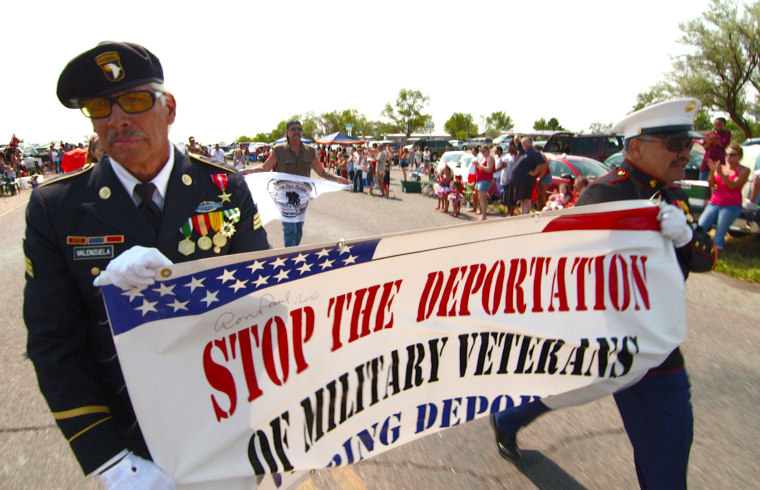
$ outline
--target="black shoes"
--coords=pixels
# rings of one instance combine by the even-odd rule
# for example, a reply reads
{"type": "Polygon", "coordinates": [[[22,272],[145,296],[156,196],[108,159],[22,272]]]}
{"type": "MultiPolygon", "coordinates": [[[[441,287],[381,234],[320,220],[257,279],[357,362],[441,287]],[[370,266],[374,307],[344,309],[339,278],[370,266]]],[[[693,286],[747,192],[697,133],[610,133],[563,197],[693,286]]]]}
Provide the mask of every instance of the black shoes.
{"type": "Polygon", "coordinates": [[[522,455],[516,441],[516,436],[510,436],[502,434],[496,425],[495,414],[491,414],[489,420],[494,432],[498,453],[505,459],[512,462],[515,462],[521,459],[522,455]]]}

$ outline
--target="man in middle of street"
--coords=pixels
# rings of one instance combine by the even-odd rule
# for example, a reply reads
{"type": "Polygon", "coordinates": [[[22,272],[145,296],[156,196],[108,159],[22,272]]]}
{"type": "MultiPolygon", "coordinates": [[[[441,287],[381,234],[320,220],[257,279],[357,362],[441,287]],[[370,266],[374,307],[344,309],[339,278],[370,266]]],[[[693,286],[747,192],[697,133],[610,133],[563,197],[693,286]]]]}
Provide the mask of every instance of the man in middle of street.
{"type": "MultiPolygon", "coordinates": [[[[286,142],[274,146],[272,151],[264,163],[263,166],[243,173],[253,173],[273,171],[309,177],[312,169],[323,179],[341,184],[348,184],[348,179],[327,173],[319,160],[319,155],[313,147],[304,144],[301,140],[303,129],[299,120],[291,120],[286,123],[286,142]]],[[[299,245],[301,241],[304,221],[290,222],[282,221],[285,248],[299,245]]]]}

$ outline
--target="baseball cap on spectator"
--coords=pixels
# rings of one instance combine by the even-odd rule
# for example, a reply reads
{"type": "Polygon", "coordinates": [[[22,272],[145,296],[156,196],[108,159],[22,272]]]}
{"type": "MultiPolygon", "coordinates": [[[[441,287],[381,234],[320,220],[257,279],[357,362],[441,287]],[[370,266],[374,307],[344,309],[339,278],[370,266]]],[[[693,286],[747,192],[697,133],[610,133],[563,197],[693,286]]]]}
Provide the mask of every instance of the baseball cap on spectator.
{"type": "Polygon", "coordinates": [[[70,61],[63,70],[58,80],[57,95],[62,104],[69,108],[78,108],[78,101],[87,98],[106,95],[151,82],[164,83],[162,66],[158,58],[145,48],[134,43],[103,41],[94,48],[79,55],[70,61]]]}

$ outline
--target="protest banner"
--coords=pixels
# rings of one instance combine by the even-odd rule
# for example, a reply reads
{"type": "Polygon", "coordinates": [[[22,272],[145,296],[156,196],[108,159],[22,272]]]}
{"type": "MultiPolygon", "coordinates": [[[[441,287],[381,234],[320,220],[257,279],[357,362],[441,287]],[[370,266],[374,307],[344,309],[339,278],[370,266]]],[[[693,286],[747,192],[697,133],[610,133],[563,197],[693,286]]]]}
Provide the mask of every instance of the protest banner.
{"type": "Polygon", "coordinates": [[[684,340],[686,332],[683,280],[673,248],[659,233],[656,204],[646,201],[622,201],[534,215],[349,241],[220,257],[173,265],[160,270],[161,281],[142,291],[103,287],[118,354],[139,423],[156,462],[179,483],[213,487],[223,481],[349,464],[447,428],[541,397],[552,408],[586,402],[635,382],[684,340]]]}
{"type": "Polygon", "coordinates": [[[292,174],[272,172],[249,173],[245,178],[246,182],[253,196],[264,196],[256,200],[262,224],[265,224],[273,220],[280,220],[284,222],[303,222],[310,201],[325,193],[344,190],[350,186],[319,179],[314,179],[292,174]]]}

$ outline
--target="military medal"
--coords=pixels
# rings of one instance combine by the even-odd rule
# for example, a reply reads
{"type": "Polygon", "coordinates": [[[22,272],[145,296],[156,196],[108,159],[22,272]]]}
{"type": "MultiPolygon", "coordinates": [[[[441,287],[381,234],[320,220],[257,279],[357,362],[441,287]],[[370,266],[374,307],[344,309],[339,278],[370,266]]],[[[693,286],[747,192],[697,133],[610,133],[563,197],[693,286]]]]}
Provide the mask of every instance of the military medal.
{"type": "Polygon", "coordinates": [[[212,240],[215,247],[214,251],[217,253],[226,245],[228,241],[228,237],[221,233],[221,229],[224,222],[223,215],[221,211],[215,211],[208,214],[210,220],[211,228],[216,232],[212,240]]]}
{"type": "Polygon", "coordinates": [[[240,208],[233,208],[231,209],[227,209],[222,211],[224,218],[224,222],[221,227],[220,233],[230,239],[236,230],[233,223],[237,223],[240,219],[240,208]]]}
{"type": "Polygon", "coordinates": [[[212,239],[207,236],[209,229],[210,222],[209,221],[208,214],[200,214],[192,217],[194,228],[201,236],[197,241],[197,245],[200,249],[204,250],[208,250],[212,248],[212,239]]]}
{"type": "Polygon", "coordinates": [[[185,239],[181,240],[178,245],[178,251],[183,255],[187,256],[195,252],[196,245],[190,238],[193,229],[192,222],[192,218],[190,218],[184,222],[179,231],[185,236],[185,239]]]}
{"type": "Polygon", "coordinates": [[[212,174],[211,177],[212,180],[218,189],[219,188],[222,192],[222,194],[218,195],[222,202],[231,202],[231,194],[227,193],[226,189],[228,185],[227,173],[221,173],[219,174],[212,174]]]}

